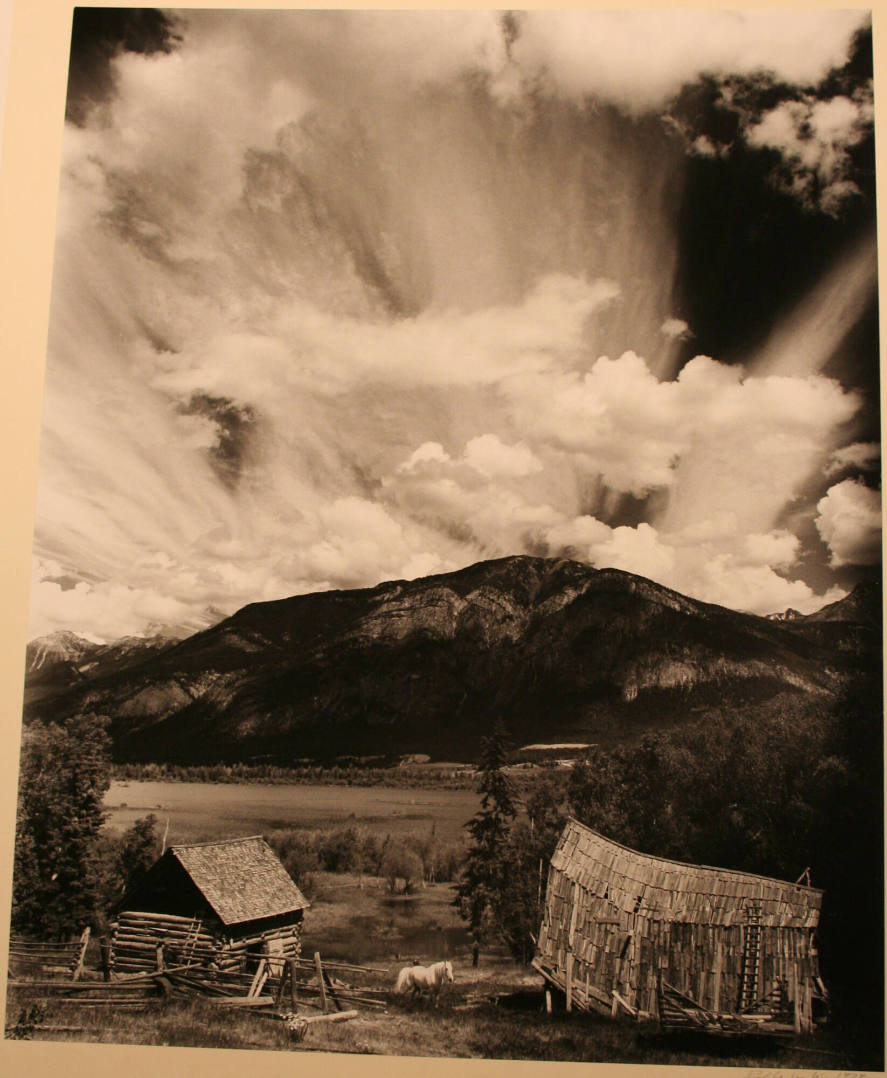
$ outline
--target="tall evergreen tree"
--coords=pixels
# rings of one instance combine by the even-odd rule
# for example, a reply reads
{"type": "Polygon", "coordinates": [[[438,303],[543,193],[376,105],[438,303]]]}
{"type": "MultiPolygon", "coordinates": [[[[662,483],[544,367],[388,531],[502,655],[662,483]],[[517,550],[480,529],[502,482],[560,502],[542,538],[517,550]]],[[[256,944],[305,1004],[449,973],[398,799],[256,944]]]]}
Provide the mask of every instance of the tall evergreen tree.
{"type": "Polygon", "coordinates": [[[516,815],[515,801],[511,785],[504,771],[508,744],[506,731],[501,721],[497,720],[490,735],[482,739],[479,763],[481,804],[480,810],[466,826],[472,839],[457,889],[455,904],[477,940],[489,938],[501,929],[501,901],[507,878],[508,849],[511,826],[516,815]]]}
{"type": "Polygon", "coordinates": [[[13,930],[49,937],[63,938],[94,922],[100,881],[96,842],[104,819],[103,800],[110,784],[109,742],[104,718],[90,715],[73,718],[63,726],[33,723],[23,732],[16,828],[12,921],[13,930]]]}

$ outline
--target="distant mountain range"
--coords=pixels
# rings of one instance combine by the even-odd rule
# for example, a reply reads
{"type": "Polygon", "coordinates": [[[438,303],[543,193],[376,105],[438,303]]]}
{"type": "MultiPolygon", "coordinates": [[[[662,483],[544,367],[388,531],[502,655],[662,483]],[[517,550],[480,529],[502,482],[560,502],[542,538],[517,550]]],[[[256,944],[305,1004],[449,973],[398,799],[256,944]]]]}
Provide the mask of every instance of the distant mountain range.
{"type": "Polygon", "coordinates": [[[515,742],[615,742],[683,721],[713,707],[741,707],[785,693],[814,700],[834,697],[863,665],[881,661],[881,586],[860,584],[848,597],[810,616],[757,617],[693,600],[636,575],[562,560],[515,556],[477,564],[456,572],[351,591],[329,591],[250,605],[212,627],[180,641],[157,636],[96,645],[66,632],[35,640],[28,647],[24,718],[60,721],[83,711],[107,714],[117,759],[190,762],[314,759],[327,762],[341,756],[396,756],[415,752],[450,760],[472,760],[494,716],[503,718],[515,742]]]}

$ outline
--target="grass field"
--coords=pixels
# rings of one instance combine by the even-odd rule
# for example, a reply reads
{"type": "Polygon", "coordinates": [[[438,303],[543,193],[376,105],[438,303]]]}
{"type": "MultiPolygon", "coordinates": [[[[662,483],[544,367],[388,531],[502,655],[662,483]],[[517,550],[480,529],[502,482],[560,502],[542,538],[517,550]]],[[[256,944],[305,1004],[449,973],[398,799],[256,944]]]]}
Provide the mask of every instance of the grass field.
{"type": "MultiPolygon", "coordinates": [[[[790,1045],[756,1042],[677,1041],[648,1034],[629,1022],[614,1022],[596,1015],[544,1013],[542,980],[529,968],[516,965],[502,951],[482,951],[478,968],[472,968],[467,940],[450,902],[453,893],[447,884],[430,885],[408,900],[392,901],[383,880],[318,873],[316,898],[306,917],[304,952],[319,951],[328,958],[351,958],[389,970],[377,982],[389,988],[385,1009],[361,1009],[357,1019],[343,1023],[311,1026],[303,1043],[291,1042],[282,1024],[259,1015],[224,1011],[205,1000],[172,998],[138,1014],[51,1004],[40,1016],[41,1024],[77,1027],[77,1032],[34,1032],[34,1038],[81,1042],[264,1050],[293,1053],[325,1052],[383,1056],[602,1062],[683,1066],[717,1066],[858,1071],[866,1069],[866,1060],[855,1053],[852,1040],[832,1031],[819,1032],[790,1045]],[[414,957],[430,962],[445,956],[453,961],[456,979],[435,1005],[394,995],[392,988],[398,968],[414,957]]],[[[13,1027],[28,1007],[28,993],[15,991],[8,1002],[7,1023],[13,1027]]]]}
{"type": "Polygon", "coordinates": [[[151,812],[160,819],[162,828],[169,821],[168,843],[197,842],[263,833],[274,830],[328,828],[357,825],[380,837],[425,833],[434,825],[439,841],[456,842],[464,838],[464,825],[478,809],[478,795],[472,790],[429,789],[301,785],[224,784],[136,781],[114,781],[105,799],[109,827],[120,831],[151,812]]]}

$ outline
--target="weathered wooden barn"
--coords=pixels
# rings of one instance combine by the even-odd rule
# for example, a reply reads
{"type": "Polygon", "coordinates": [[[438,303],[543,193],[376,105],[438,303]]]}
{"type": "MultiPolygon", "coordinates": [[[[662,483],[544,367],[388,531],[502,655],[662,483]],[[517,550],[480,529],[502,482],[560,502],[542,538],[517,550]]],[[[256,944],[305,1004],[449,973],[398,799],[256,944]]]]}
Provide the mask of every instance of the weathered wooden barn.
{"type": "Polygon", "coordinates": [[[139,884],[123,897],[111,936],[111,963],[114,973],[131,973],[156,969],[158,965],[212,965],[221,971],[245,971],[255,965],[261,953],[296,959],[300,954],[303,911],[310,905],[266,842],[258,836],[226,841],[170,847],[153,865],[139,884]]]}
{"type": "Polygon", "coordinates": [[[566,994],[567,1007],[659,1020],[662,1030],[702,1029],[717,1033],[757,1032],[787,1035],[812,1029],[815,1002],[824,998],[814,938],[822,902],[821,890],[737,871],[685,864],[639,853],[608,839],[576,821],[568,821],[551,861],[543,920],[533,965],[550,983],[566,994]]]}

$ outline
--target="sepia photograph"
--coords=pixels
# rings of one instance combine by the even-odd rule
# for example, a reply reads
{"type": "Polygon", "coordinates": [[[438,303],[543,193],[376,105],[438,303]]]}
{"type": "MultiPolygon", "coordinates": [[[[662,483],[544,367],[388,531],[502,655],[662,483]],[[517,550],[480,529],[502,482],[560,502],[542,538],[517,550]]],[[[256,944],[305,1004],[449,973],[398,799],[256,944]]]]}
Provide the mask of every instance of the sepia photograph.
{"type": "Polygon", "coordinates": [[[262,1051],[300,1066],[372,1057],[863,1072],[884,1071],[883,655],[879,324],[872,12],[864,9],[228,9],[68,7],[55,105],[61,152],[42,176],[52,195],[42,348],[26,365],[41,376],[23,642],[10,651],[18,710],[10,717],[9,886],[4,1039],[18,1054],[101,1045],[262,1051]]]}

